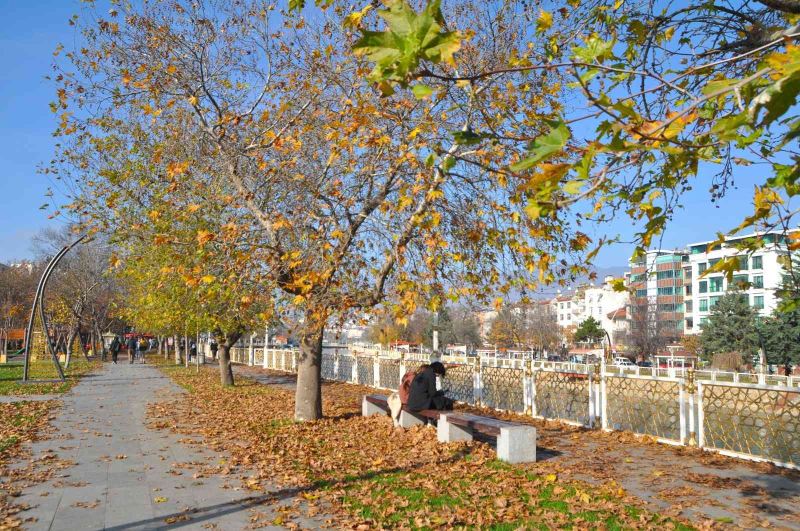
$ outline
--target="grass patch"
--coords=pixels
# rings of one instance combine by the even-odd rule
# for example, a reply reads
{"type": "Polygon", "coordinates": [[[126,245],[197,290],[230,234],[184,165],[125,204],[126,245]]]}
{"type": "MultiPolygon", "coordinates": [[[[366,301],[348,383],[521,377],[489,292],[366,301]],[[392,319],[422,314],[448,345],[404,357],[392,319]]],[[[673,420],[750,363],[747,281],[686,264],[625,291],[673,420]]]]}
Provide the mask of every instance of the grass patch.
{"type": "Polygon", "coordinates": [[[56,369],[51,361],[32,361],[29,368],[29,378],[33,383],[20,384],[24,369],[22,363],[17,362],[0,365],[0,395],[22,395],[45,394],[57,394],[66,392],[76,384],[80,377],[99,367],[101,362],[97,361],[87,361],[81,357],[74,357],[69,368],[65,370],[66,382],[36,382],[36,380],[49,380],[59,378],[56,369]]]}

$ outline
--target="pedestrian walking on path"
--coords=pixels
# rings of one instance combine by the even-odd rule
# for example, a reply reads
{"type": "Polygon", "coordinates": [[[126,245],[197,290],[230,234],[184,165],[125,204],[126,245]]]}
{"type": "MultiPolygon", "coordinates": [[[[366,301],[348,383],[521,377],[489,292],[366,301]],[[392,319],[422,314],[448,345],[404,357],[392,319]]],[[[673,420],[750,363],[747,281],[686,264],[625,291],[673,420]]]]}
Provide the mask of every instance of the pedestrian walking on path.
{"type": "Polygon", "coordinates": [[[128,352],[129,364],[134,364],[134,358],[136,354],[137,344],[136,337],[132,336],[127,340],[127,344],[126,344],[128,352]]]}
{"type": "Polygon", "coordinates": [[[109,350],[111,351],[112,359],[113,363],[116,364],[119,352],[121,348],[121,342],[119,337],[115,336],[110,345],[109,350]]]}

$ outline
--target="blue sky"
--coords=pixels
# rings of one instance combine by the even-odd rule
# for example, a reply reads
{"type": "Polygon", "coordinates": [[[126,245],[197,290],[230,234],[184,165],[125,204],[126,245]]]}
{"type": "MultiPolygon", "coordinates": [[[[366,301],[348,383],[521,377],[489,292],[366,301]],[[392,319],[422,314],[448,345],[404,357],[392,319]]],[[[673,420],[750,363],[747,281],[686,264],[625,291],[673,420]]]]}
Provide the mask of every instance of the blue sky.
{"type": "MultiPolygon", "coordinates": [[[[43,78],[49,73],[53,49],[60,42],[70,43],[75,37],[72,26],[68,24],[69,16],[81,10],[79,0],[0,0],[0,11],[5,15],[0,36],[0,45],[3,52],[0,56],[0,158],[2,165],[0,176],[0,262],[31,256],[30,239],[41,228],[59,222],[47,219],[49,212],[38,209],[43,203],[58,204],[58,195],[52,200],[44,196],[51,182],[36,171],[37,166],[51,157],[53,145],[54,116],[47,105],[53,98],[53,86],[43,78]]],[[[716,232],[734,228],[750,210],[753,185],[760,180],[759,167],[741,168],[737,173],[737,189],[732,190],[716,207],[710,203],[708,191],[713,173],[713,168],[698,180],[693,191],[684,197],[685,207],[670,225],[662,241],[664,248],[683,247],[688,243],[713,239],[716,232]]],[[[599,255],[595,265],[601,267],[624,266],[633,248],[629,245],[620,244],[605,250],[599,255]]],[[[593,236],[611,233],[629,237],[634,232],[629,221],[622,220],[612,225],[585,229],[593,236]]]]}

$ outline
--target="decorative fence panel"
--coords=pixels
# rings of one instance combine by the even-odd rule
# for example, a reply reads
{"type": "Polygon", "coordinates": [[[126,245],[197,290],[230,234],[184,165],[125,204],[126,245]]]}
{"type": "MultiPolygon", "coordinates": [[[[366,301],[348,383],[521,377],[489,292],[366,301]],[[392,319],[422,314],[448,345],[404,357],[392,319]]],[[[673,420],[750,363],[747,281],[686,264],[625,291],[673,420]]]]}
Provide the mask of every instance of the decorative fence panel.
{"type": "Polygon", "coordinates": [[[497,367],[481,367],[482,399],[483,405],[501,410],[525,412],[524,393],[524,371],[520,369],[497,367]]]}
{"type": "Polygon", "coordinates": [[[771,388],[726,384],[713,384],[702,382],[699,387],[701,419],[700,424],[700,444],[705,447],[732,453],[758,457],[800,468],[800,390],[793,388],[771,388]]]}
{"type": "Polygon", "coordinates": [[[358,356],[356,361],[357,365],[357,379],[355,383],[371,386],[374,385],[374,368],[373,357],[363,356],[358,356]]]}
{"type": "Polygon", "coordinates": [[[418,370],[420,366],[428,362],[426,362],[409,360],[405,360],[405,370],[408,371],[414,370],[414,371],[418,370]]]}
{"type": "Polygon", "coordinates": [[[290,350],[283,352],[282,368],[286,371],[292,371],[294,366],[293,363],[295,352],[296,351],[290,350]]]}
{"type": "Polygon", "coordinates": [[[379,380],[380,388],[392,390],[398,389],[401,377],[400,372],[400,360],[394,359],[386,359],[382,358],[378,360],[379,368],[379,380]]]}
{"type": "Polygon", "coordinates": [[[640,377],[620,377],[610,376],[605,378],[605,409],[604,413],[607,427],[616,430],[623,430],[681,442],[681,401],[680,382],[640,377]]]}
{"type": "Polygon", "coordinates": [[[470,365],[452,366],[447,368],[446,375],[442,382],[442,389],[446,390],[448,396],[458,401],[466,403],[474,403],[474,366],[470,365]]]}
{"type": "Polygon", "coordinates": [[[323,352],[322,356],[321,367],[321,374],[323,379],[333,380],[337,380],[336,367],[336,354],[333,353],[323,352]]]}
{"type": "Polygon", "coordinates": [[[534,412],[543,418],[564,420],[585,425],[589,423],[589,387],[590,383],[588,374],[567,373],[548,371],[534,371],[534,412]]]}
{"type": "Polygon", "coordinates": [[[352,381],[352,368],[355,361],[354,355],[346,354],[339,354],[339,369],[337,377],[337,380],[344,381],[352,381]]]}
{"type": "Polygon", "coordinates": [[[255,348],[254,350],[255,358],[255,362],[254,360],[255,365],[263,365],[264,359],[265,349],[261,348],[255,348]]]}

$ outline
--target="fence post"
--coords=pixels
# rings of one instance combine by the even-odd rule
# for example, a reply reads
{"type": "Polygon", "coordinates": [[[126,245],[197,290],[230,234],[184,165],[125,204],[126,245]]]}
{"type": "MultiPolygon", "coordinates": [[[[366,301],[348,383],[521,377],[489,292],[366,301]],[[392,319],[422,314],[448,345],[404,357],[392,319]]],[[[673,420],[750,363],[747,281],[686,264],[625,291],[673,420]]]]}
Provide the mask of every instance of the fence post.
{"type": "Polygon", "coordinates": [[[292,371],[290,372],[296,373],[297,371],[297,365],[299,354],[299,350],[294,350],[293,348],[292,353],[292,371]]]}
{"type": "Polygon", "coordinates": [[[689,409],[688,413],[689,431],[688,446],[696,446],[698,441],[696,436],[694,404],[697,387],[695,383],[695,374],[693,368],[689,368],[686,374],[686,383],[688,387],[688,405],[689,409]]]}
{"type": "Polygon", "coordinates": [[[406,370],[405,369],[405,353],[401,351],[400,353],[399,372],[399,377],[401,381],[403,379],[402,378],[405,374],[406,370]]]}
{"type": "Polygon", "coordinates": [[[379,373],[380,369],[379,356],[373,356],[373,387],[380,388],[380,375],[379,373]]]}
{"type": "Polygon", "coordinates": [[[681,444],[683,445],[687,444],[687,431],[688,423],[687,416],[688,404],[687,393],[689,393],[689,387],[686,378],[683,378],[679,384],[679,394],[678,398],[679,406],[679,439],[681,444]]]}
{"type": "Polygon", "coordinates": [[[607,377],[605,373],[601,371],[600,376],[600,402],[601,426],[603,430],[608,429],[607,399],[607,386],[606,381],[607,377]]]}
{"type": "Polygon", "coordinates": [[[262,368],[267,370],[268,366],[268,360],[267,355],[268,357],[268,352],[267,343],[265,343],[263,351],[262,368]]]}
{"type": "Polygon", "coordinates": [[[596,402],[596,392],[595,387],[597,379],[597,375],[599,374],[599,366],[595,364],[588,372],[587,375],[589,383],[588,387],[589,389],[589,428],[595,428],[597,419],[596,402]]]}
{"type": "Polygon", "coordinates": [[[255,362],[255,355],[254,350],[253,339],[255,334],[251,333],[250,338],[249,336],[248,355],[248,366],[253,366],[255,362]]]}
{"type": "Polygon", "coordinates": [[[473,399],[476,406],[480,407],[482,402],[482,394],[481,361],[480,356],[477,356],[473,365],[473,399]]]}
{"type": "Polygon", "coordinates": [[[351,372],[350,376],[348,380],[353,383],[358,383],[358,356],[354,354],[353,358],[353,362],[351,365],[351,372]]]}
{"type": "Polygon", "coordinates": [[[333,380],[338,380],[339,378],[339,353],[338,348],[334,348],[334,359],[333,376],[333,380]]]}
{"type": "Polygon", "coordinates": [[[525,414],[533,416],[533,396],[534,392],[532,360],[523,360],[523,395],[525,410],[525,414]]]}
{"type": "Polygon", "coordinates": [[[698,439],[697,443],[700,448],[703,448],[705,445],[704,434],[704,416],[703,393],[703,383],[698,381],[697,386],[698,415],[698,439]]]}

